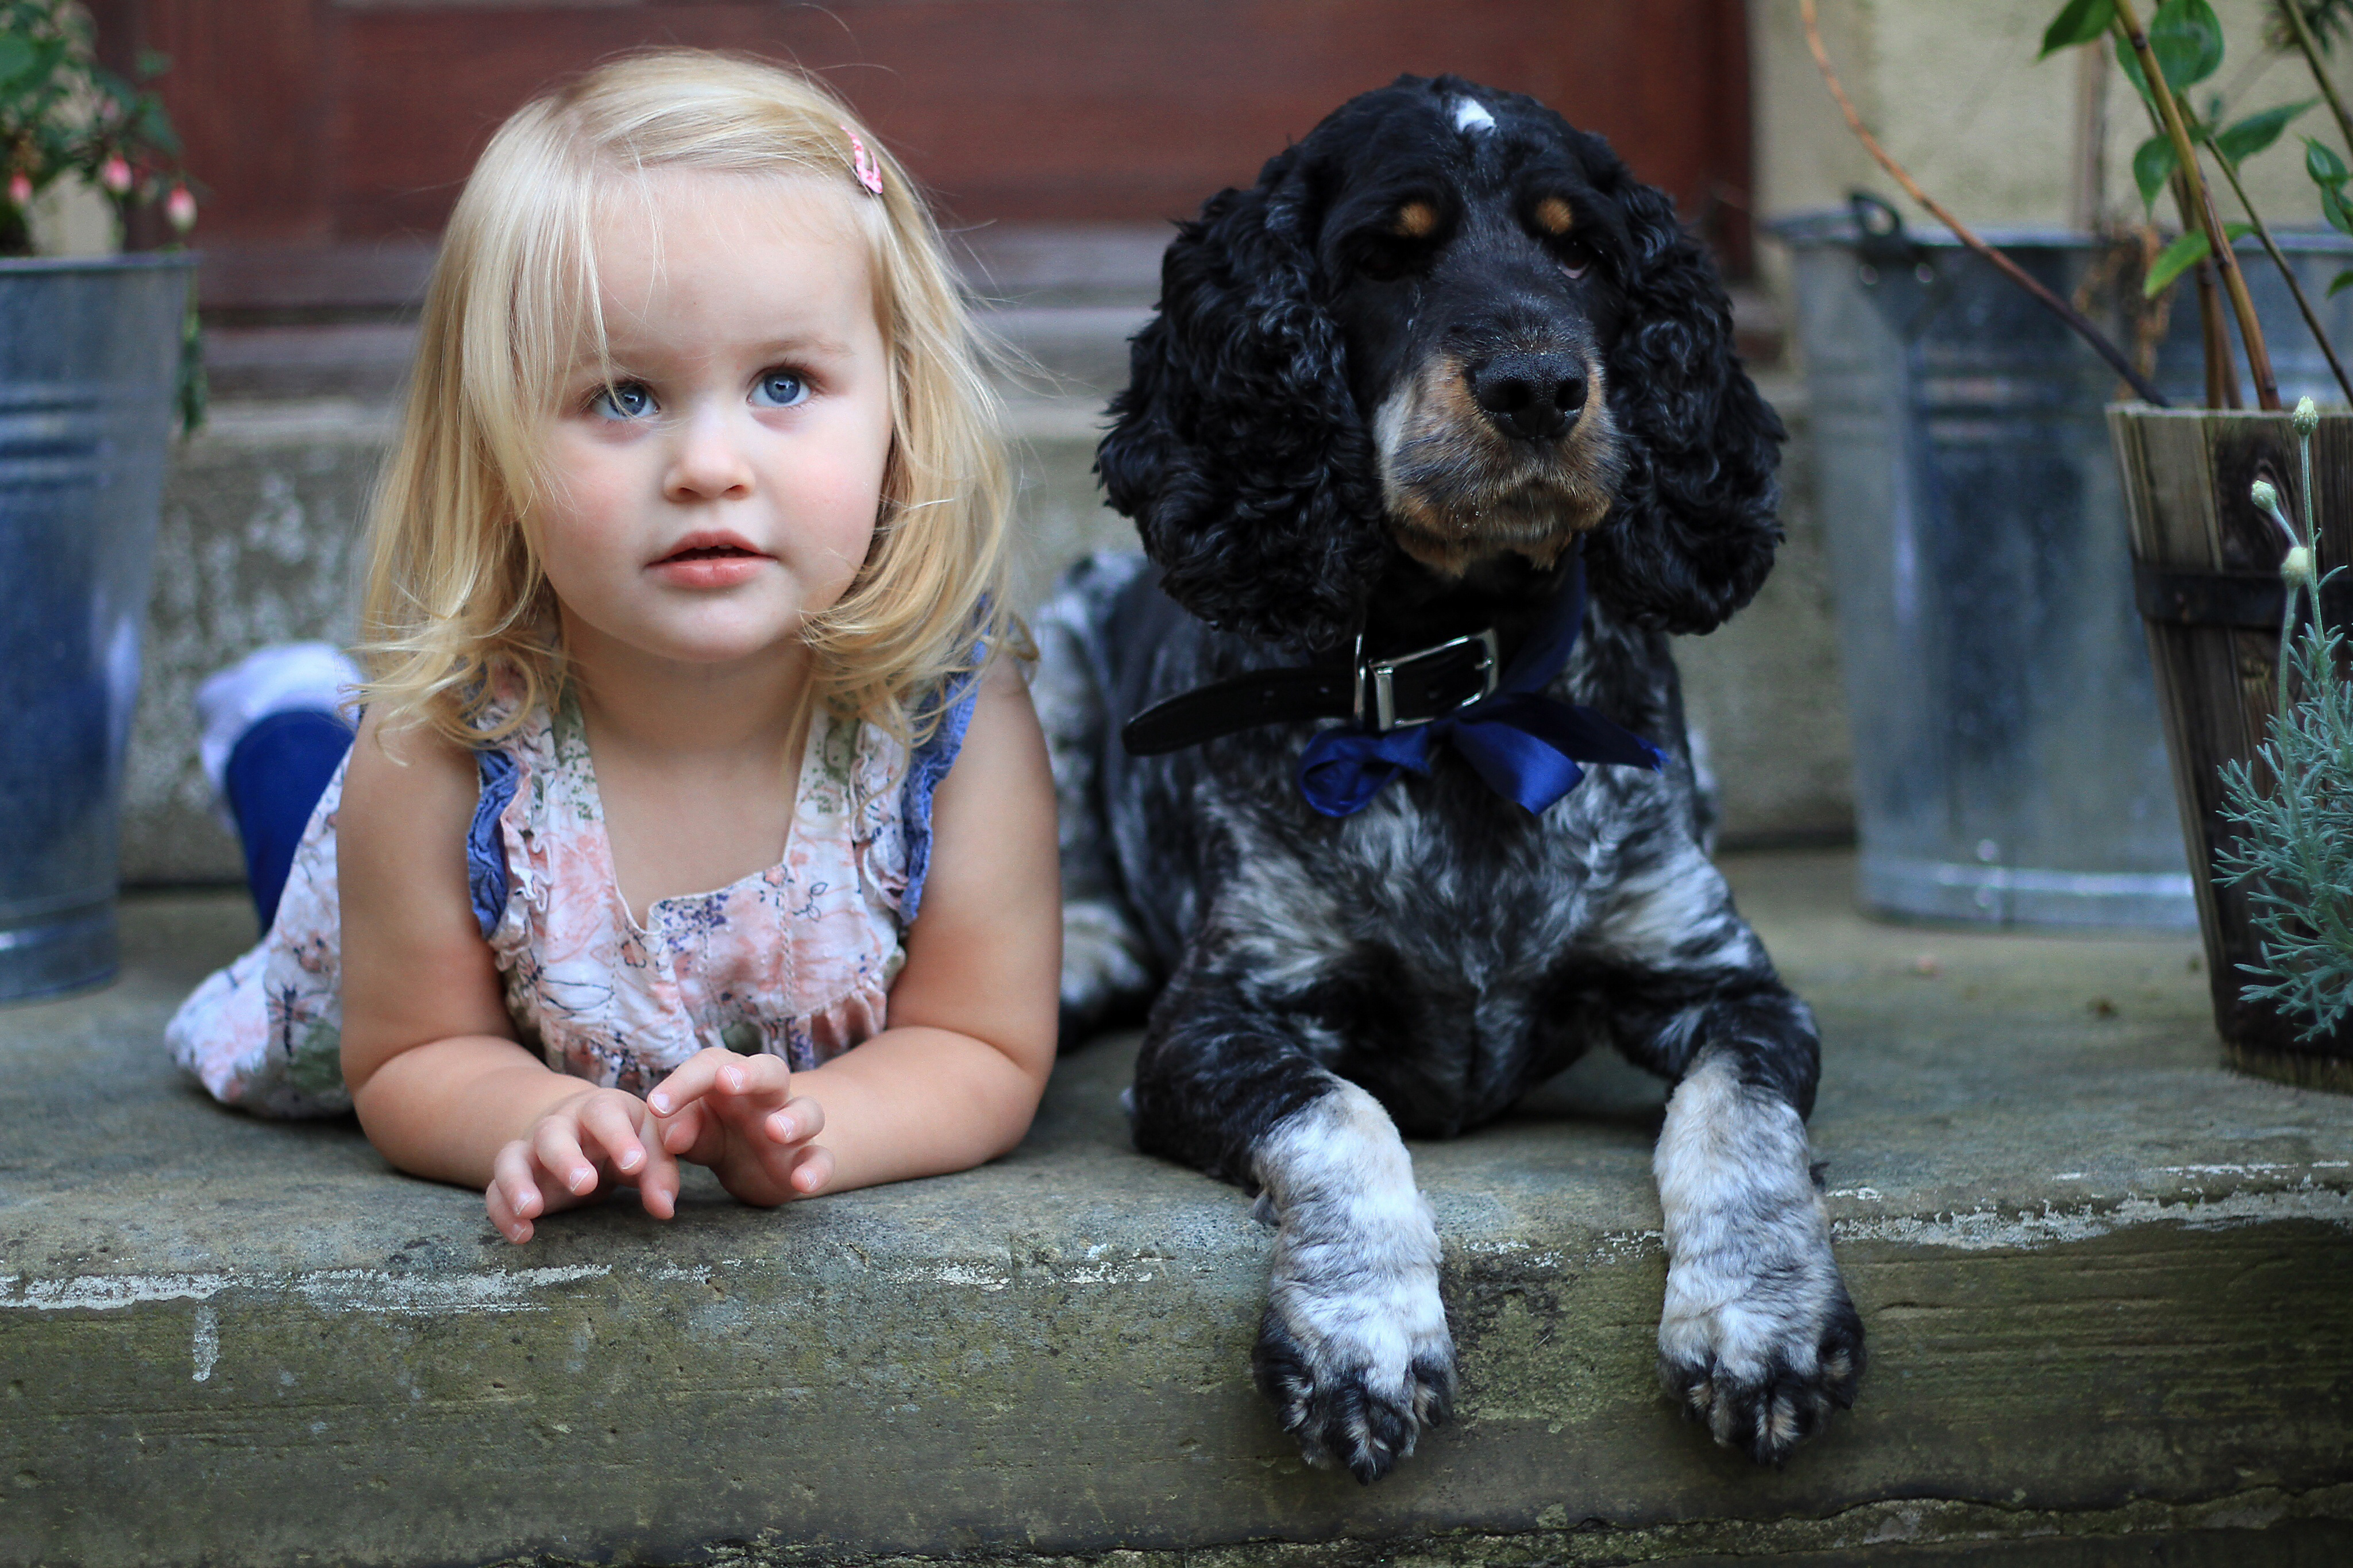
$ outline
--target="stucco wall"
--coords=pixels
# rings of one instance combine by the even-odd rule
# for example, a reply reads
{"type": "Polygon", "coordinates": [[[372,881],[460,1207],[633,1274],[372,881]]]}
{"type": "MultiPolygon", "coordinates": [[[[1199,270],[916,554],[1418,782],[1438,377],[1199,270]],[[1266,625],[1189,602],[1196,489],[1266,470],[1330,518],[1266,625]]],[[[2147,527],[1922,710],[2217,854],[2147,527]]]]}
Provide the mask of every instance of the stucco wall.
{"type": "MultiPolygon", "coordinates": [[[[2060,0],[1820,0],[1820,28],[1834,66],[1866,124],[1936,198],[1974,227],[2084,225],[2093,215],[2082,180],[2097,140],[2101,220],[2125,226],[2144,221],[2129,163],[2134,149],[2152,133],[2139,99],[2111,59],[2087,69],[2084,48],[2036,62],[2042,32],[2061,7],[2060,0]]],[[[1807,49],[1798,0],[1750,0],[1757,204],[1762,217],[1842,205],[1849,191],[1862,187],[1895,202],[1908,221],[1930,221],[1871,160],[1846,127],[1807,49]]],[[[2227,120],[2316,94],[2300,57],[2266,51],[2257,34],[2271,7],[2246,0],[2216,0],[2228,44],[2221,70],[2191,90],[2199,104],[2221,92],[2227,120]]],[[[2280,227],[2316,226],[2320,221],[2296,137],[2309,133],[2343,149],[2325,103],[2306,111],[2272,150],[2248,163],[2243,177],[2266,222],[2280,227]]],[[[2342,91],[2353,95],[2353,47],[2340,47],[2332,71],[2342,91]]],[[[1778,286],[1786,254],[1773,245],[1760,247],[1760,268],[1778,286]]],[[[2178,221],[2168,198],[2160,198],[2156,221],[2169,236],[2178,221]]],[[[2218,194],[2227,220],[2242,217],[2226,187],[2218,194]]],[[[2145,21],[2156,0],[2137,0],[2145,21]]]]}

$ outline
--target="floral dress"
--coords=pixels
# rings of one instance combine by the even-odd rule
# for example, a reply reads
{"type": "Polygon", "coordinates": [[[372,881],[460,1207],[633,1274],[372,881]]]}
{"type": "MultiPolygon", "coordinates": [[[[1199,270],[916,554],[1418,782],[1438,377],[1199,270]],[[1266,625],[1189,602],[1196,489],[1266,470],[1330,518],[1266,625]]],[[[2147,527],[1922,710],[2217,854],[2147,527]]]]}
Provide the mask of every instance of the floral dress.
{"type": "MultiPolygon", "coordinates": [[[[951,692],[934,735],[913,752],[872,724],[813,714],[783,861],[717,890],[657,900],[640,925],[619,891],[587,743],[575,710],[534,712],[511,738],[477,752],[482,790],[466,846],[473,911],[495,958],[516,1035],[557,1071],[641,1094],[690,1056],[709,1046],[778,1056],[801,1071],[840,1053],[884,1027],[889,988],[904,961],[902,932],[916,916],[930,857],[932,794],[955,760],[973,708],[974,682],[951,692]]],[[[166,1027],[173,1057],[220,1100],[273,1117],[336,1114],[351,1106],[340,1067],[340,949],[334,836],[343,775],[340,767],[318,804],[295,858],[273,925],[258,946],[198,986],[166,1027]]]]}

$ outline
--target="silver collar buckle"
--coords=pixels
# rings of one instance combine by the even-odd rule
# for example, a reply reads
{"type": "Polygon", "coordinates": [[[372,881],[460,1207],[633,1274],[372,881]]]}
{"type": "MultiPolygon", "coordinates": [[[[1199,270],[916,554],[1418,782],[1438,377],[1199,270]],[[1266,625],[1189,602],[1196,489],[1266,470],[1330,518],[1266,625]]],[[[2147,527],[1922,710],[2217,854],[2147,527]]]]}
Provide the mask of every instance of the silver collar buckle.
{"type": "Polygon", "coordinates": [[[1425,724],[1493,695],[1500,684],[1501,666],[1499,641],[1492,627],[1401,655],[1368,661],[1364,656],[1361,632],[1355,642],[1355,722],[1377,733],[1425,724]],[[1447,707],[1428,712],[1400,714],[1398,710],[1397,677],[1418,664],[1477,647],[1477,661],[1470,668],[1480,680],[1479,689],[1447,707]]]}

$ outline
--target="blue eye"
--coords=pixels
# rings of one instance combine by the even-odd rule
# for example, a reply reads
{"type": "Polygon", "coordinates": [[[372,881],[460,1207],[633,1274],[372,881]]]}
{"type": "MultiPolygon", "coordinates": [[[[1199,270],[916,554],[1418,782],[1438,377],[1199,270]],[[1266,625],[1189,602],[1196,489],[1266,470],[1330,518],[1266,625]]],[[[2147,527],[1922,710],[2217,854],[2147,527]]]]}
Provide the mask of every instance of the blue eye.
{"type": "Polygon", "coordinates": [[[797,374],[787,371],[773,371],[764,375],[755,384],[752,400],[760,406],[789,407],[803,402],[808,395],[805,381],[797,374]]]}
{"type": "Polygon", "coordinates": [[[641,384],[623,383],[599,389],[591,403],[591,410],[617,419],[634,419],[652,411],[653,404],[649,392],[641,384]]]}

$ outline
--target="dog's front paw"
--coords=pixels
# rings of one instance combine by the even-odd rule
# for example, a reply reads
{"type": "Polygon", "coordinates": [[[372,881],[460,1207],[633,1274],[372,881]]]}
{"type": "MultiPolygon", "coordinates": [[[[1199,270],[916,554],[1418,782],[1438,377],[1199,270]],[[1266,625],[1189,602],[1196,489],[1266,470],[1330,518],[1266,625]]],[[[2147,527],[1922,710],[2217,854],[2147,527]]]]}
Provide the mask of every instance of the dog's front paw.
{"type": "Polygon", "coordinates": [[[1655,1160],[1670,1268],[1659,1338],[1661,1380],[1688,1415],[1706,1423],[1717,1442],[1744,1451],[1759,1463],[1778,1463],[1823,1424],[1832,1407],[1851,1407],[1863,1367],[1863,1331],[1832,1256],[1829,1224],[1799,1110],[1777,1091],[1746,1082],[1730,1055],[1711,1054],[1688,1072],[1671,1098],[1655,1160]]]}
{"type": "Polygon", "coordinates": [[[1758,1463],[1778,1464],[1823,1424],[1832,1407],[1852,1408],[1864,1363],[1862,1325],[1825,1246],[1815,1256],[1780,1258],[1700,1258],[1672,1266],[1659,1338],[1661,1380],[1689,1417],[1704,1422],[1718,1443],[1741,1449],[1758,1463]]]}
{"type": "Polygon", "coordinates": [[[1455,1379],[1453,1352],[1439,1288],[1440,1245],[1430,1209],[1413,1182],[1411,1162],[1386,1111],[1361,1087],[1338,1081],[1277,1127],[1259,1148],[1254,1164],[1263,1190],[1258,1215],[1277,1226],[1268,1303],[1252,1360],[1256,1381],[1314,1466],[1344,1466],[1362,1482],[1375,1481],[1413,1452],[1420,1434],[1450,1415],[1455,1379]]]}
{"type": "Polygon", "coordinates": [[[1258,1387],[1274,1404],[1282,1427],[1300,1441],[1305,1460],[1318,1468],[1345,1467],[1361,1482],[1371,1483],[1413,1453],[1421,1431],[1442,1424],[1451,1413],[1455,1382],[1453,1352],[1433,1266],[1385,1279],[1366,1268],[1355,1279],[1320,1283],[1285,1278],[1280,1267],[1251,1361],[1258,1387]]]}

